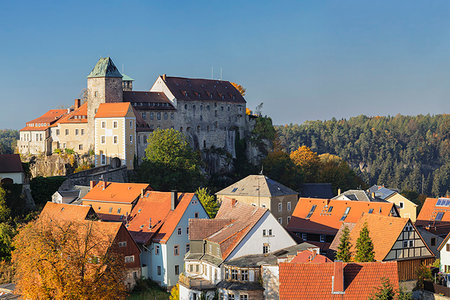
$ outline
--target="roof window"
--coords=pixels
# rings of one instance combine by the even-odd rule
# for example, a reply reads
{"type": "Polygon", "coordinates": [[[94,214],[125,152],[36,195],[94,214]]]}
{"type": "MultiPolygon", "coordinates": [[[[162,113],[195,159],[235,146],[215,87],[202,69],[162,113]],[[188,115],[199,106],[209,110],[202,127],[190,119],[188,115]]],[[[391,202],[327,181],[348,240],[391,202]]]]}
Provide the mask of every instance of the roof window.
{"type": "Polygon", "coordinates": [[[331,213],[333,209],[333,206],[330,206],[328,210],[328,213],[331,213]]]}
{"type": "Polygon", "coordinates": [[[444,212],[438,212],[436,216],[435,221],[441,221],[444,215],[444,212]]]}
{"type": "Polygon", "coordinates": [[[233,188],[232,192],[231,190],[232,193],[237,192],[235,191],[239,188],[233,188]]]}
{"type": "Polygon", "coordinates": [[[372,214],[374,210],[374,209],[373,208],[369,209],[369,212],[367,213],[372,214]]]}
{"type": "Polygon", "coordinates": [[[349,207],[347,207],[345,211],[343,216],[341,217],[340,221],[344,221],[348,215],[349,212],[351,208],[349,207]]]}
{"type": "Polygon", "coordinates": [[[311,217],[317,206],[318,205],[313,205],[311,209],[306,218],[307,219],[309,219],[311,217]]]}

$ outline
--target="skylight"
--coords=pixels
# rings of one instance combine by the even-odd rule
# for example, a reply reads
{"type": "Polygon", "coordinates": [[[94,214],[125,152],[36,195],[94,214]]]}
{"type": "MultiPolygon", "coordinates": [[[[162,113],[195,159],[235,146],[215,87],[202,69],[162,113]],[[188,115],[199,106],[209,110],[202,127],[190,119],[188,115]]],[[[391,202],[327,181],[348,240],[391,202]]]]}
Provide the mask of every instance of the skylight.
{"type": "Polygon", "coordinates": [[[328,210],[328,213],[331,213],[333,209],[333,206],[330,206],[328,210]]]}
{"type": "Polygon", "coordinates": [[[444,212],[438,212],[436,216],[435,221],[441,221],[444,215],[444,212]]]}
{"type": "Polygon", "coordinates": [[[231,192],[233,193],[237,191],[236,190],[239,188],[233,188],[231,192]]]}
{"type": "Polygon", "coordinates": [[[374,209],[373,208],[369,209],[369,212],[367,213],[372,214],[374,210],[374,209]]]}
{"type": "Polygon", "coordinates": [[[307,219],[309,219],[311,217],[317,206],[318,205],[313,205],[311,209],[306,218],[307,219]]]}
{"type": "Polygon", "coordinates": [[[349,211],[350,211],[350,207],[347,207],[345,211],[343,216],[341,217],[340,221],[344,221],[348,215],[349,211]]]}

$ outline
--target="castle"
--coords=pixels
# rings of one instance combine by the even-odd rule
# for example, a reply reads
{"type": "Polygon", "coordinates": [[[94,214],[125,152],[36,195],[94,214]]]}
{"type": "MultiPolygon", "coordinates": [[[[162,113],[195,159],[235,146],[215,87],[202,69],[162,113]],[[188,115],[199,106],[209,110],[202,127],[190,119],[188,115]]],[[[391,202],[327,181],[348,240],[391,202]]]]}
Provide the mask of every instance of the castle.
{"type": "Polygon", "coordinates": [[[149,91],[133,91],[133,79],[119,72],[111,59],[107,57],[99,60],[87,78],[87,99],[84,104],[80,99],[76,99],[74,105],[69,109],[53,109],[38,118],[26,123],[26,127],[20,130],[20,138],[18,142],[18,152],[23,155],[52,154],[57,149],[71,149],[78,154],[95,153],[95,166],[110,164],[117,166],[123,165],[132,170],[134,158],[143,159],[149,134],[157,128],[165,129],[170,128],[183,132],[194,149],[205,150],[215,147],[223,149],[235,157],[235,141],[238,133],[242,139],[248,132],[248,121],[246,113],[246,101],[237,89],[228,81],[174,77],[163,75],[158,77],[149,91]]]}

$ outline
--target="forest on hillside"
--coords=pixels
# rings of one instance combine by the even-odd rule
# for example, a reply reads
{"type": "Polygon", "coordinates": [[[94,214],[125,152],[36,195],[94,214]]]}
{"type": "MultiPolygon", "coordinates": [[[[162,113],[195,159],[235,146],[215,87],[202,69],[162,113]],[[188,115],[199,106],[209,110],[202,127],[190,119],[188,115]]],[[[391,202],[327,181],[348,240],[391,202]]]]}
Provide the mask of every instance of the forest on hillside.
{"type": "Polygon", "coordinates": [[[303,145],[307,146],[319,154],[326,153],[337,155],[349,163],[356,173],[369,185],[377,184],[403,191],[413,191],[432,196],[443,196],[450,192],[450,115],[429,115],[407,116],[400,115],[384,117],[369,117],[361,115],[348,119],[321,121],[308,121],[300,125],[296,124],[276,126],[277,135],[282,147],[289,153],[303,145]]]}
{"type": "Polygon", "coordinates": [[[17,143],[17,141],[19,138],[19,133],[17,130],[5,129],[0,129],[0,154],[13,154],[17,143]]]}

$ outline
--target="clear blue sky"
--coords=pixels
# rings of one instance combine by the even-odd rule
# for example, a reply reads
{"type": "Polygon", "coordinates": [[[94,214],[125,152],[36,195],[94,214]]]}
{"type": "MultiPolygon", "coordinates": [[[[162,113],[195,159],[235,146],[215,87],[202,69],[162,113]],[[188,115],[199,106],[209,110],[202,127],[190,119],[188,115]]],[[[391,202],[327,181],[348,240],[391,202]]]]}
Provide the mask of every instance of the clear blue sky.
{"type": "Polygon", "coordinates": [[[134,78],[136,91],[149,89],[159,73],[178,76],[211,78],[211,66],[218,78],[222,67],[223,79],[238,82],[247,88],[247,103],[252,109],[260,102],[264,102],[263,113],[270,115],[276,124],[301,123],[307,120],[346,118],[357,115],[435,114],[450,113],[450,1],[391,1],[349,1],[343,0],[327,1],[119,1],[0,1],[0,103],[0,128],[20,128],[28,121],[59,105],[70,105],[86,85],[86,77],[100,56],[111,56],[120,70],[124,64],[126,74],[134,78]]]}

